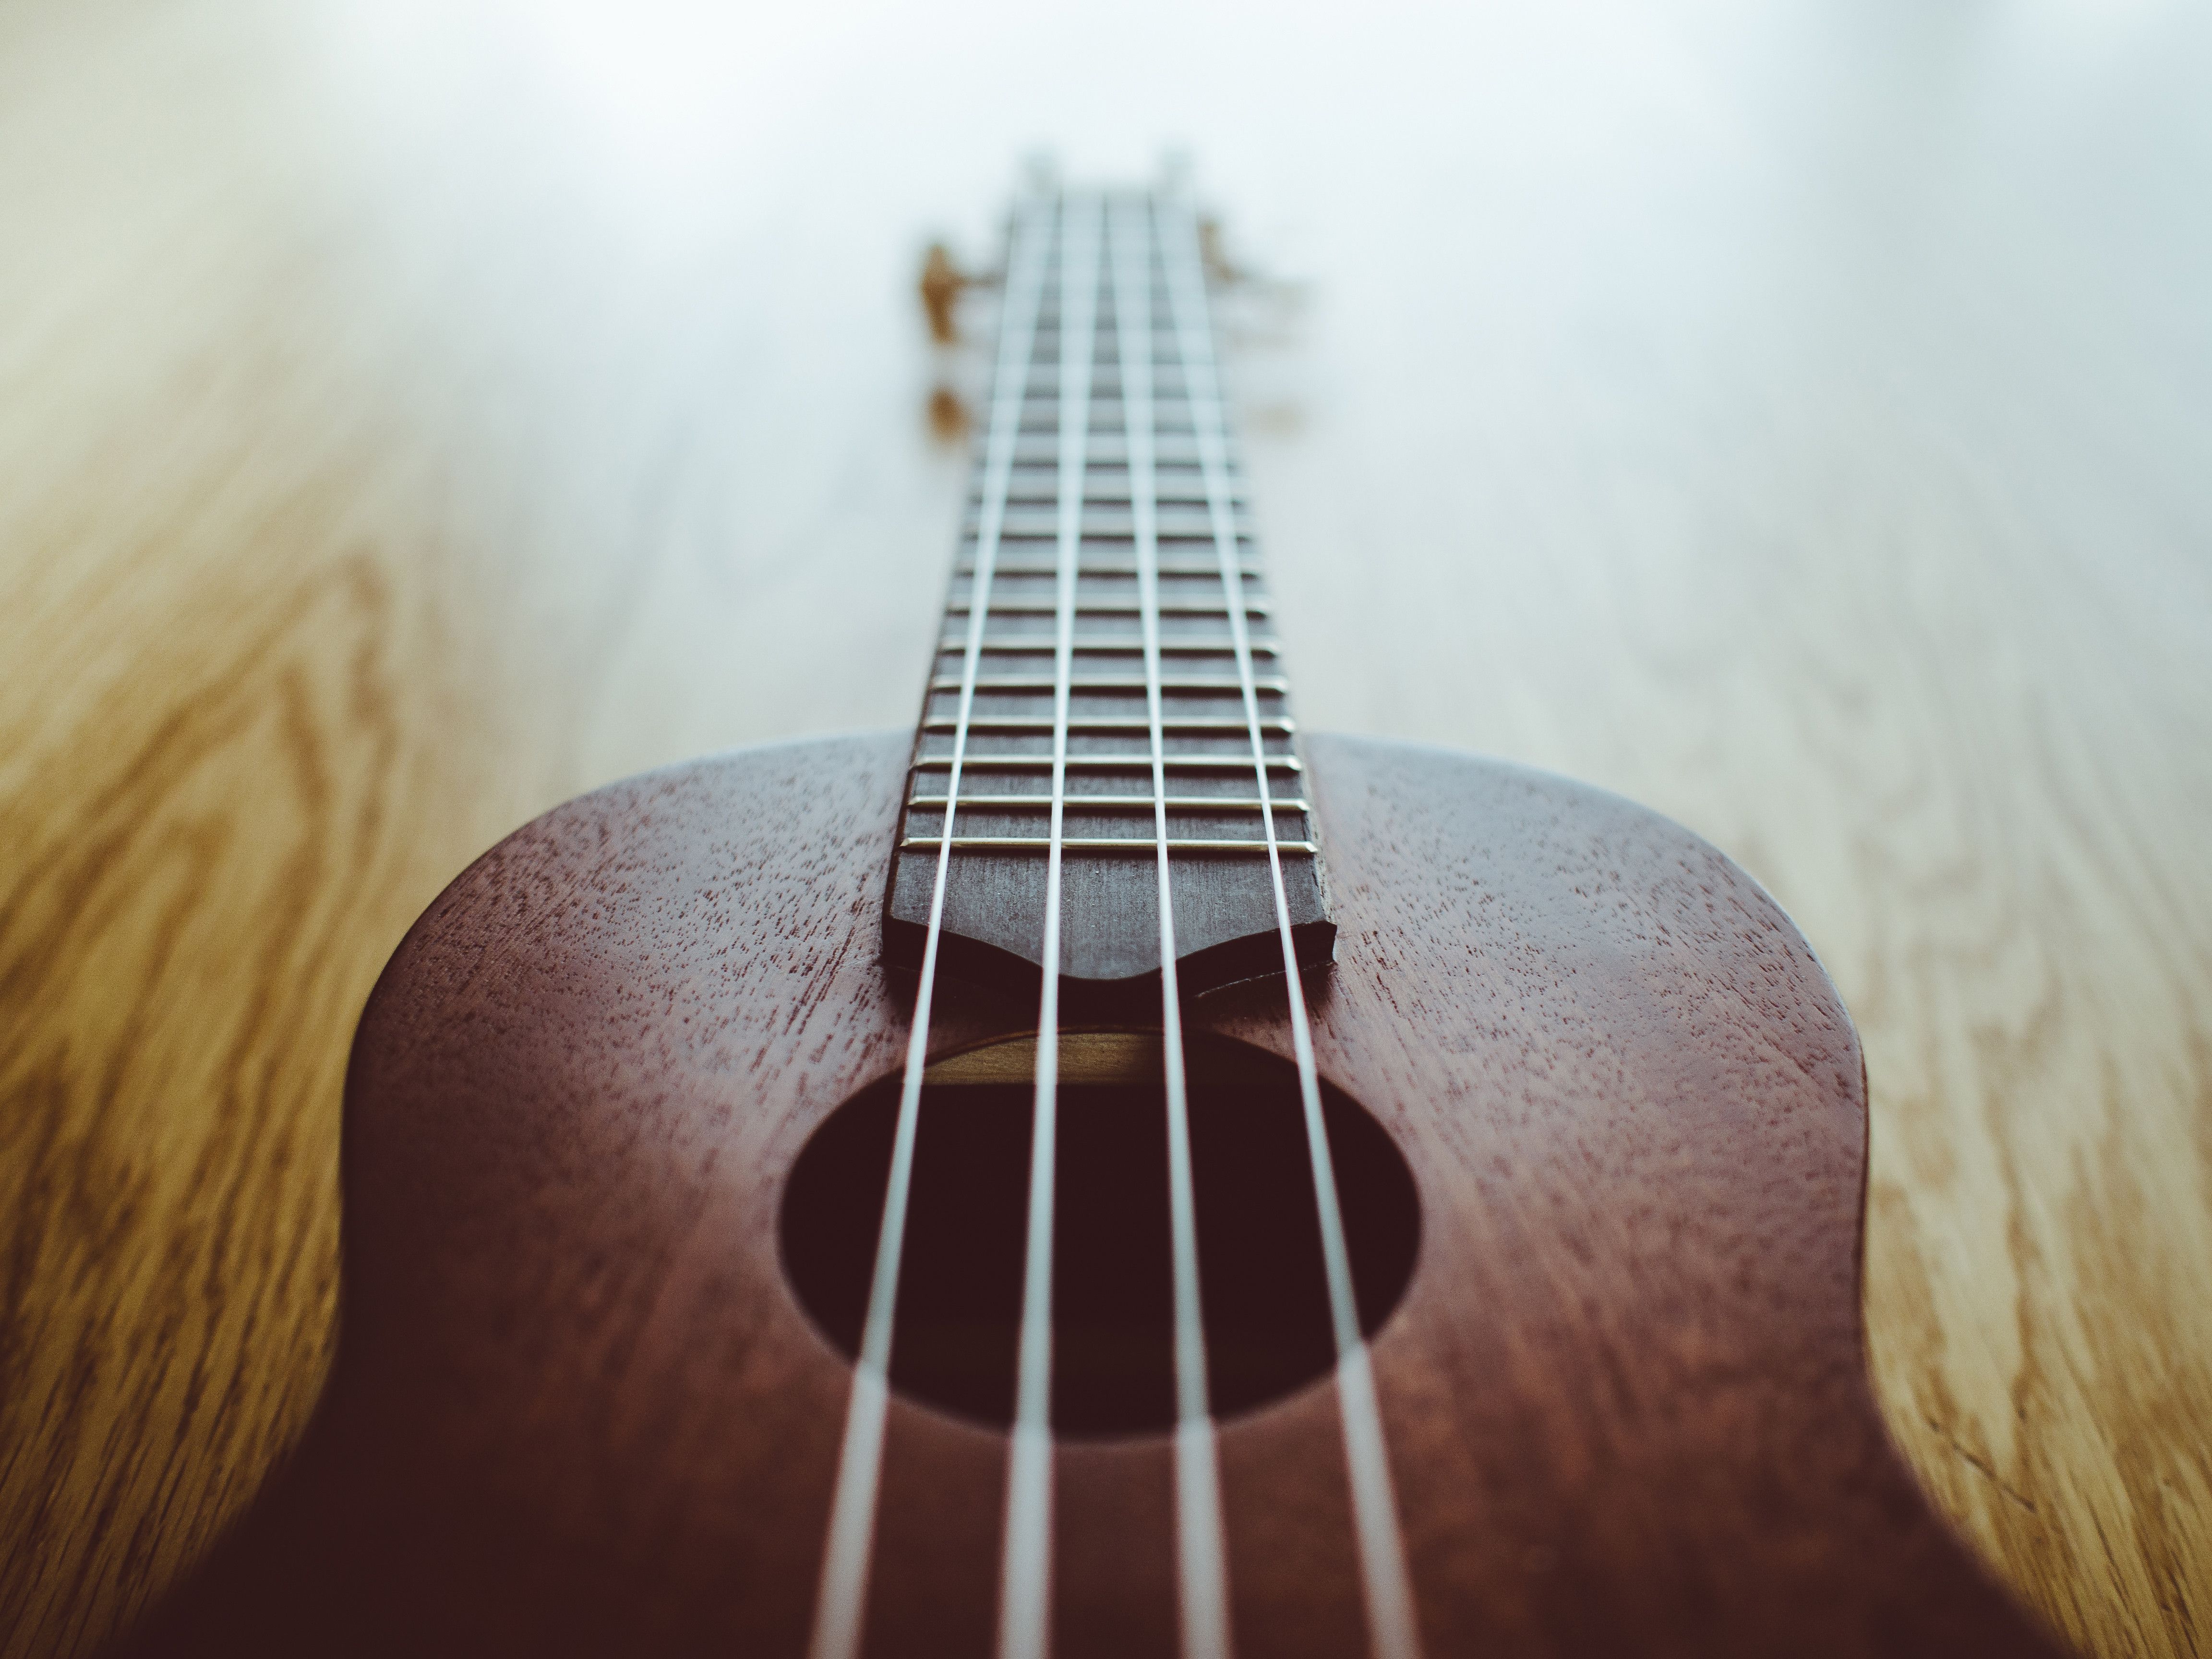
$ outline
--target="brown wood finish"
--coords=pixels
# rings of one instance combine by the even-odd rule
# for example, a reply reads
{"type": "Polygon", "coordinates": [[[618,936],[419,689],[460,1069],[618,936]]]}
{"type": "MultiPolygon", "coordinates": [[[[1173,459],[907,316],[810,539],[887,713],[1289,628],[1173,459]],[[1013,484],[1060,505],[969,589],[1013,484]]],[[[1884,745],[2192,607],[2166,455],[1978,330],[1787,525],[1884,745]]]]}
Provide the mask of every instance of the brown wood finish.
{"type": "MultiPolygon", "coordinates": [[[[907,750],[890,736],[762,748],[617,785],[540,818],[471,866],[410,933],[369,1003],[349,1071],[345,1148],[344,1319],[329,1392],[290,1471],[134,1653],[798,1653],[808,1627],[848,1374],[792,1301],[774,1243],[780,1180],[815,1123],[899,1060],[902,989],[873,961],[883,855],[896,818],[907,750]]],[[[2051,1650],[1946,1534],[1889,1446],[1866,1378],[1856,1295],[1866,1126],[1857,1042],[1825,975],[1772,901],[1709,845],[1626,801],[1559,778],[1429,749],[1330,738],[1309,750],[1340,894],[1340,957],[1313,996],[1322,1068],[1390,1127],[1419,1178],[1425,1224],[1420,1266],[1375,1358],[1424,1634],[1433,1655],[2048,1655],[2051,1650]]],[[[1237,1636],[1249,1655],[1342,1655],[1364,1649],[1332,1383],[1227,1425],[1220,1442],[1237,1636]]],[[[893,1407],[867,1649],[880,1656],[984,1651],[994,1608],[1003,1437],[900,1401],[893,1407]]],[[[1066,1449],[1060,1457],[1056,1631],[1063,1659],[1163,1649],[1174,1622],[1166,1443],[1148,1437],[1066,1449]]],[[[1279,982],[1252,981],[1194,1004],[1193,1025],[1282,1050],[1279,982]]],[[[1024,1003],[945,986],[936,1038],[947,1049],[1027,1024],[1024,1003]]]]}

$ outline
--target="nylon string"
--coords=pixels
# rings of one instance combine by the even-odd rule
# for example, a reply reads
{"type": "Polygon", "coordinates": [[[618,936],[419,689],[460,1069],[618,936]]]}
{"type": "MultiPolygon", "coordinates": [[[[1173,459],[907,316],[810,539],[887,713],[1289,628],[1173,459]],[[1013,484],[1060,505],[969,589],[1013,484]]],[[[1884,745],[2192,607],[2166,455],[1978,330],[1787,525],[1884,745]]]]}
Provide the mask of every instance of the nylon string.
{"type": "Polygon", "coordinates": [[[1286,991],[1337,1357],[1336,1376],[1371,1648],[1377,1659],[1419,1659],[1419,1638],[1369,1352],[1361,1332],[1320,1093],[1318,1074],[1282,871],[1244,604],[1243,574],[1227,471],[1226,441],[1200,249],[1188,207],[1163,215],[1176,246],[1166,262],[1170,302],[1186,377],[1252,750],[1285,975],[1286,991]]]}
{"type": "Polygon", "coordinates": [[[1030,367],[1050,227],[1041,204],[1031,203],[1019,210],[1012,238],[986,453],[981,509],[970,580],[969,623],[937,866],[907,1054],[891,1162],[860,1351],[849,1399],[811,1646],[810,1659],[856,1659],[863,1627],[889,1395],[888,1370],[950,856],[988,603],[1030,367]]]}
{"type": "Polygon", "coordinates": [[[1170,864],[1159,615],[1153,408],[1152,235],[1149,201],[1139,198],[1118,204],[1112,221],[1114,289],[1138,574],[1152,765],[1159,915],[1164,1067],[1167,1115],[1176,1416],[1175,1456],[1180,1624],[1185,1659],[1227,1659],[1231,1651],[1214,1430],[1210,1414],[1170,864]]]}
{"type": "Polygon", "coordinates": [[[1001,1581],[999,1659],[1044,1659],[1049,1643],[1052,1449],[1050,1428],[1051,1322],[1062,867],[1069,710],[1097,292],[1100,276],[1102,200],[1065,195],[1061,200],[1058,506],[1058,576],[1051,798],[1023,1297],[1001,1581]]]}

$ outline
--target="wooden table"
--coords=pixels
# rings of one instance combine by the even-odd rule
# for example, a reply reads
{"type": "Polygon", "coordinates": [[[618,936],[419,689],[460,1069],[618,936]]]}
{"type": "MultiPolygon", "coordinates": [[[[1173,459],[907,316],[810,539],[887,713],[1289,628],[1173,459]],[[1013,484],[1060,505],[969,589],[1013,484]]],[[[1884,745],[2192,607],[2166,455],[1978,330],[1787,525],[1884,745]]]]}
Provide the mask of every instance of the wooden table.
{"type": "Polygon", "coordinates": [[[336,1310],[336,1138],[345,1044],[364,993],[408,921],[477,849],[571,792],[705,748],[912,718],[964,478],[961,441],[932,431],[931,392],[973,387],[975,350],[928,346],[910,295],[922,240],[940,228],[980,263],[1023,145],[1053,137],[1086,173],[1146,169],[1163,141],[1188,141],[1244,261],[1278,279],[1237,301],[1248,453],[1308,720],[1486,749],[1589,777],[1673,813],[1744,861],[1801,920],[1866,1034],[1875,1106],[1865,1316],[1892,1427],[1942,1505],[2046,1617],[2102,1656],[2212,1653],[2212,27],[2182,5],[1578,4],[1351,21],[1143,3],[907,14],[854,4],[789,15],[514,0],[26,0],[0,17],[0,1653],[83,1653],[185,1566],[250,1495],[313,1401],[336,1310]]]}

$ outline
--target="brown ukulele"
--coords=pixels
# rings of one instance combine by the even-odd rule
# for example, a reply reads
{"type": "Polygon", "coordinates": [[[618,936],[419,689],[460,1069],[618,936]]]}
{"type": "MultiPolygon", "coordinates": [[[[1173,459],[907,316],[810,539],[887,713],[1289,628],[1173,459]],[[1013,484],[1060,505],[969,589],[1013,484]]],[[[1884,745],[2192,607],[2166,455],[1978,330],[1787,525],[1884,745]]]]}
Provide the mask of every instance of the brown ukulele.
{"type": "Polygon", "coordinates": [[[204,1571],[136,1638],[145,1655],[562,1656],[2051,1656],[1931,1512],[1888,1443],[1865,1375],[1857,1283],[1867,1128],[1861,1051],[1836,992],[1787,916],[1715,848],[1630,802],[1559,777],[1434,749],[1297,733],[1226,420],[1197,226],[1181,197],[1071,193],[1028,199],[1014,214],[974,490],[918,733],[807,741],[721,756],[601,789],[517,831],[453,882],[396,951],[360,1024],[345,1102],[343,1326],[328,1393],[297,1455],[204,1571]]]}

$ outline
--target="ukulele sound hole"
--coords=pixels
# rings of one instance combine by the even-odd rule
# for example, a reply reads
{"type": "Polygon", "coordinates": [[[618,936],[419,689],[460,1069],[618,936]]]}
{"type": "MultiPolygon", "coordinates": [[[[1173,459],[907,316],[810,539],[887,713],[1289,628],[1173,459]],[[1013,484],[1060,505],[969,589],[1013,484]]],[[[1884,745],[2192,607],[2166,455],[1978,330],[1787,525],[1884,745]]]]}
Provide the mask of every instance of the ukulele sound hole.
{"type": "MultiPolygon", "coordinates": [[[[1061,1039],[1054,1205],[1052,1420],[1060,1436],[1106,1437],[1170,1431],[1176,1420],[1168,1127],[1157,1036],[1075,1032],[1061,1039]]],[[[1002,1426],[1012,1420],[1034,1103],[1033,1043],[1026,1038],[939,1062],[923,1088],[890,1365],[895,1389],[952,1413],[1002,1426]]],[[[1295,1068],[1271,1054],[1219,1038],[1193,1038],[1187,1051],[1191,1152],[1210,1409],[1218,1418],[1257,1407],[1330,1373],[1335,1358],[1314,1181],[1295,1068]]],[[[785,1268],[803,1306],[848,1358],[858,1350],[882,1218],[902,1084],[896,1074],[855,1095],[823,1122],[800,1153],[787,1187],[781,1225],[785,1268]]],[[[1397,1304],[1413,1271],[1420,1229],[1414,1182],[1387,1132],[1349,1097],[1323,1083],[1323,1113],[1362,1327],[1371,1334],[1397,1304]]]]}

